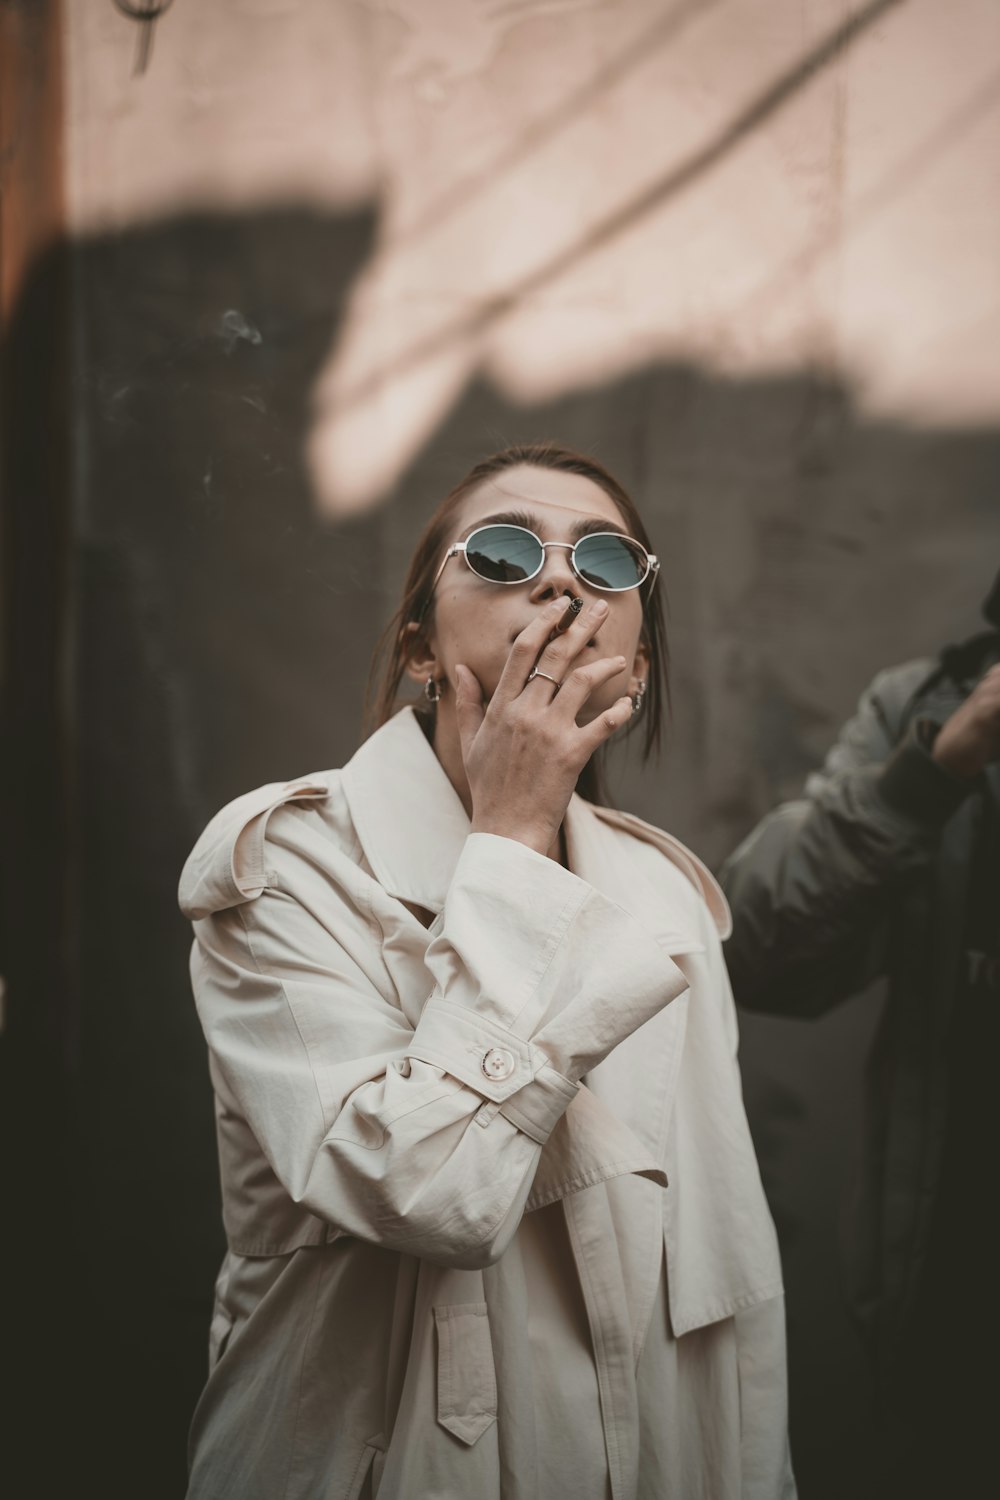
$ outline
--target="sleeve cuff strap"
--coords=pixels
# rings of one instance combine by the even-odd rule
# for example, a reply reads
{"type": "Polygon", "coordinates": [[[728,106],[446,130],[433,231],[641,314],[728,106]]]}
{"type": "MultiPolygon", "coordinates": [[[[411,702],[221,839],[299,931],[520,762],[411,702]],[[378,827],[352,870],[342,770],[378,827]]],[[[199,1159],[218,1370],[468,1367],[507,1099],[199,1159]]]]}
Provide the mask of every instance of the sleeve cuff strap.
{"type": "Polygon", "coordinates": [[[547,1063],[540,1051],[495,1023],[439,997],[432,997],[426,1004],[408,1050],[409,1057],[439,1067],[487,1099],[503,1107],[503,1114],[532,1138],[543,1144],[578,1090],[578,1085],[569,1081],[547,1063]]]}
{"type": "Polygon", "coordinates": [[[560,1118],[578,1091],[580,1086],[571,1082],[553,1068],[546,1065],[537,1073],[533,1083],[510,1098],[501,1106],[501,1113],[519,1129],[540,1144],[545,1144],[560,1118]]]}
{"type": "Polygon", "coordinates": [[[957,777],[936,762],[931,755],[921,744],[914,724],[887,763],[876,783],[881,798],[892,810],[924,825],[933,826],[944,824],[975,786],[975,781],[957,777]]]}

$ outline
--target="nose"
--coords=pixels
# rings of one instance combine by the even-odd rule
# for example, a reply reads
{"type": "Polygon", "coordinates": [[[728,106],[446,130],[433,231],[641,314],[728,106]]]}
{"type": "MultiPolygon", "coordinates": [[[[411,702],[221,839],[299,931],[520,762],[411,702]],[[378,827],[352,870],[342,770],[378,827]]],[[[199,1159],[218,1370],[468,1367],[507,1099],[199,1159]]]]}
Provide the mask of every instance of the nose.
{"type": "Polygon", "coordinates": [[[581,592],[580,583],[571,567],[569,550],[565,548],[548,546],[545,551],[545,562],[542,569],[533,581],[530,597],[533,603],[543,604],[563,594],[570,597],[575,596],[581,592]]]}

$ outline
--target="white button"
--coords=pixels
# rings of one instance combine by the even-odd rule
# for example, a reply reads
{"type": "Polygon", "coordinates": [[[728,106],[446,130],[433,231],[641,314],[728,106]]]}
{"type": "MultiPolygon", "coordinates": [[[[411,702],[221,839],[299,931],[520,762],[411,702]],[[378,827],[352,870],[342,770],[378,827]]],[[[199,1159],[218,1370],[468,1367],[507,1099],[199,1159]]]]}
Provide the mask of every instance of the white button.
{"type": "Polygon", "coordinates": [[[516,1065],[514,1056],[507,1050],[500,1048],[491,1048],[485,1055],[482,1061],[482,1070],[487,1077],[496,1081],[502,1081],[508,1079],[514,1071],[516,1065]]]}

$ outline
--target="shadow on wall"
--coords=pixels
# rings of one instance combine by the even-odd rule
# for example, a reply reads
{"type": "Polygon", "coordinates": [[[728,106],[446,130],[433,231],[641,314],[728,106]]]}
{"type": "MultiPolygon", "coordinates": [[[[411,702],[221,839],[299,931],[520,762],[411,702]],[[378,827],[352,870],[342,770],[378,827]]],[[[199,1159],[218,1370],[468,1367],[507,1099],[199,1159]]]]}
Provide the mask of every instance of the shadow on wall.
{"type": "MultiPolygon", "coordinates": [[[[632,489],[651,526],[671,600],[676,718],[667,763],[653,774],[623,760],[616,775],[622,799],[716,859],[815,762],[871,671],[970,629],[1000,546],[1000,520],[992,509],[1000,467],[1000,431],[939,432],[866,422],[845,386],[809,372],[743,383],[680,365],[660,365],[534,408],[519,408],[485,382],[471,387],[382,506],[345,524],[319,516],[302,459],[312,385],[338,334],[348,294],[373,249],[376,219],[368,211],[332,218],[306,210],[179,218],[54,250],[27,286],[5,348],[6,721],[18,740],[8,764],[7,956],[11,1017],[3,1067],[11,1164],[30,1228],[8,1284],[23,1288],[25,1383],[52,1381],[53,1347],[59,1348],[67,1439],[34,1463],[101,1474],[103,1496],[175,1497],[182,1490],[185,1428],[202,1381],[212,1279],[222,1250],[208,1077],[186,971],[189,932],[175,908],[176,876],[194,838],[221,803],[257,784],[344,762],[359,739],[361,695],[373,644],[392,607],[415,537],[436,501],[476,458],[500,444],[549,436],[600,454],[632,489]],[[67,285],[72,289],[68,393],[54,377],[67,285]],[[73,439],[66,462],[56,461],[68,425],[73,439]]],[[[871,1011],[854,1007],[832,1021],[836,1067],[779,1023],[747,1029],[747,1096],[787,1255],[814,1246],[792,1282],[793,1433],[803,1498],[858,1492],[865,1423],[858,1351],[838,1314],[831,1233],[871,1011]],[[822,1192],[802,1166],[813,1159],[828,1176],[822,1192]]]]}

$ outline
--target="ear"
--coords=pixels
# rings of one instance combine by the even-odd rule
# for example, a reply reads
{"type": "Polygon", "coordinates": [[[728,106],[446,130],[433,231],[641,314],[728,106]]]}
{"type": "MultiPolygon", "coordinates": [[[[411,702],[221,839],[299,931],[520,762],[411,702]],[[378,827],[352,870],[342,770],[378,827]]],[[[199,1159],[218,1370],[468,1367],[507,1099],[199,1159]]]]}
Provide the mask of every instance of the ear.
{"type": "Polygon", "coordinates": [[[629,694],[634,696],[636,692],[640,681],[648,683],[650,667],[650,658],[649,647],[644,630],[632,662],[630,671],[629,694]]]}
{"type": "Polygon", "coordinates": [[[405,671],[407,676],[416,683],[423,685],[429,676],[440,676],[439,665],[432,639],[424,631],[418,622],[408,622],[400,632],[401,643],[406,662],[405,671]]]}

